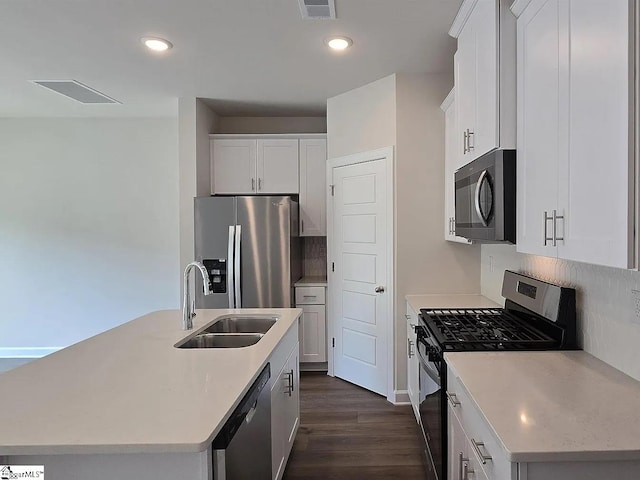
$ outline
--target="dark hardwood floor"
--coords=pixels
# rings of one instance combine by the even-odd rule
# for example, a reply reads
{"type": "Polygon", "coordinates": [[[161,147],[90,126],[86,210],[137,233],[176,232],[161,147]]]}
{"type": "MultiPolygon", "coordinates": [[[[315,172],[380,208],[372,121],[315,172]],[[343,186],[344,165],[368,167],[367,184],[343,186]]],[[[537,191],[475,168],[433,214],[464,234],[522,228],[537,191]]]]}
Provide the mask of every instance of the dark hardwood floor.
{"type": "Polygon", "coordinates": [[[330,377],[323,373],[303,373],[300,380],[301,404],[301,423],[284,476],[284,480],[305,479],[347,480],[375,479],[430,480],[426,476],[419,429],[410,406],[394,406],[378,395],[339,379],[330,377]]]}

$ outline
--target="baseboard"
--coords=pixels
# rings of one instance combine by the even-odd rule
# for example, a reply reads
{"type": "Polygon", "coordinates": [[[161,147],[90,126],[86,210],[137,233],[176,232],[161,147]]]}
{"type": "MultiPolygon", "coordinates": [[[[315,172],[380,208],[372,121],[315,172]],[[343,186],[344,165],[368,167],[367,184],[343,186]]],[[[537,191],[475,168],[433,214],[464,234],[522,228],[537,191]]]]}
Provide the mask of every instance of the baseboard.
{"type": "Polygon", "coordinates": [[[410,405],[410,400],[409,395],[407,390],[394,390],[391,398],[388,398],[389,401],[395,405],[410,405]]]}
{"type": "Polygon", "coordinates": [[[328,370],[327,362],[313,362],[315,363],[307,362],[300,362],[299,367],[301,372],[305,371],[310,372],[327,372],[328,370]]]}
{"type": "Polygon", "coordinates": [[[0,358],[40,358],[55,352],[63,348],[64,347],[3,347],[5,348],[0,347],[0,358]]]}

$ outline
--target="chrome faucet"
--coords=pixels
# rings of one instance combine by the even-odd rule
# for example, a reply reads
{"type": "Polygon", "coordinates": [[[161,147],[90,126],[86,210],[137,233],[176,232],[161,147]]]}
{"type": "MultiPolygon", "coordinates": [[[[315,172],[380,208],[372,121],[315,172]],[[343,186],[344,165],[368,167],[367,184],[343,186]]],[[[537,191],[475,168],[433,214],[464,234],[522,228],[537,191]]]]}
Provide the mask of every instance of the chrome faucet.
{"type": "Polygon", "coordinates": [[[212,293],[210,286],[208,272],[202,263],[198,262],[191,262],[185,267],[183,278],[183,330],[189,330],[193,328],[193,317],[195,317],[195,305],[191,301],[189,276],[190,272],[194,267],[198,269],[202,275],[204,288],[204,294],[208,295],[212,293]]]}

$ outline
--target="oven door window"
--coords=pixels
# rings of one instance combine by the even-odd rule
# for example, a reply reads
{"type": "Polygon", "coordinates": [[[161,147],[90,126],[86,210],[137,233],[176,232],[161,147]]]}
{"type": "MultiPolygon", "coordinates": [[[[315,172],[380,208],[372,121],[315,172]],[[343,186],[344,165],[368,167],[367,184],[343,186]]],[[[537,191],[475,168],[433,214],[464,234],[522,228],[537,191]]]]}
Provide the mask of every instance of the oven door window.
{"type": "Polygon", "coordinates": [[[442,400],[444,392],[442,390],[440,379],[436,365],[432,362],[425,362],[425,358],[420,357],[419,386],[420,395],[419,411],[423,433],[427,446],[427,450],[431,458],[437,478],[443,480],[443,454],[442,447],[443,435],[442,431],[443,427],[442,418],[443,413],[442,406],[442,400]]]}
{"type": "Polygon", "coordinates": [[[492,168],[479,172],[475,172],[469,176],[455,181],[455,188],[456,190],[455,197],[456,224],[460,227],[465,228],[476,228],[489,227],[491,223],[494,211],[494,204],[492,168]]]}

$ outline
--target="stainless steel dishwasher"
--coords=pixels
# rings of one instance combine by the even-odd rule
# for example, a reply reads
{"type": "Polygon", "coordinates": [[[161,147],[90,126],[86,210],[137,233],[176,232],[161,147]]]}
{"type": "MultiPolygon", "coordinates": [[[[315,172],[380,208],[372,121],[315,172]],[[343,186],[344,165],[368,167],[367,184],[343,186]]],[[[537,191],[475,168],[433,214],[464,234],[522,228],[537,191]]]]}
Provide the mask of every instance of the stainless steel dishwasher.
{"type": "Polygon", "coordinates": [[[229,418],[212,443],[214,480],[270,480],[272,475],[271,454],[271,410],[270,391],[268,387],[270,376],[270,364],[267,364],[249,390],[229,418]]]}

